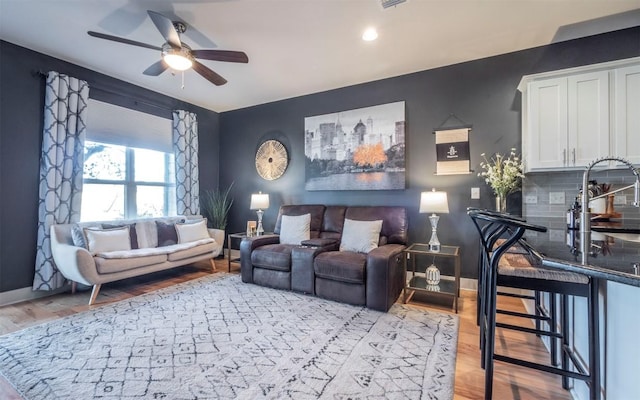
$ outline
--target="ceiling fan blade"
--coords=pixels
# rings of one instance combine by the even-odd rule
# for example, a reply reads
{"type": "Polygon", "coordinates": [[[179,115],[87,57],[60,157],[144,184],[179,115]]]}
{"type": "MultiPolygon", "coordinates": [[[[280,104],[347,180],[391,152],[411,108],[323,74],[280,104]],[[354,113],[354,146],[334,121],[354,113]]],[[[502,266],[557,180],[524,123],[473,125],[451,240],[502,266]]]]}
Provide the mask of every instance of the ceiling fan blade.
{"type": "Polygon", "coordinates": [[[90,36],[94,37],[113,41],[131,45],[147,48],[149,49],[161,51],[161,47],[156,46],[123,38],[92,31],[87,32],[90,36]]]}
{"type": "Polygon", "coordinates": [[[202,76],[209,81],[214,84],[218,86],[224,85],[227,81],[227,80],[199,62],[193,59],[193,69],[202,76]]]}
{"type": "Polygon", "coordinates": [[[191,53],[195,58],[210,60],[228,62],[244,63],[248,63],[248,56],[243,52],[238,51],[216,50],[192,50],[191,53]]]}
{"type": "Polygon", "coordinates": [[[171,20],[163,15],[153,11],[148,10],[148,14],[155,25],[162,35],[167,41],[171,46],[178,49],[182,47],[178,32],[176,30],[171,20]]]}
{"type": "Polygon", "coordinates": [[[164,72],[165,70],[169,68],[168,64],[163,60],[161,59],[147,68],[143,73],[144,74],[150,76],[158,76],[164,72]]]}

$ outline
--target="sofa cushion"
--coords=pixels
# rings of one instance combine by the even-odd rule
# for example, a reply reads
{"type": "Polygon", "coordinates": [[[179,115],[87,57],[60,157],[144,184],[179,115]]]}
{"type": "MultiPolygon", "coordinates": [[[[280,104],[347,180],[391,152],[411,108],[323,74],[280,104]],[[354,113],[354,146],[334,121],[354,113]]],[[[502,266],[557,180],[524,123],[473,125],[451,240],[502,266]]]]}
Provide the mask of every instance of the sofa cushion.
{"type": "Polygon", "coordinates": [[[154,220],[146,220],[144,221],[138,221],[136,224],[136,230],[138,241],[138,248],[154,248],[158,246],[158,236],[157,231],[156,224],[154,220]]]}
{"type": "Polygon", "coordinates": [[[85,228],[84,231],[89,252],[90,252],[94,255],[101,252],[106,252],[120,250],[131,250],[129,230],[129,226],[124,226],[119,228],[105,229],[85,228]]]}
{"type": "Polygon", "coordinates": [[[98,273],[103,274],[115,273],[156,264],[161,264],[167,260],[166,254],[158,254],[156,255],[149,255],[131,256],[127,258],[104,258],[98,255],[94,257],[96,268],[98,273]]]}
{"type": "Polygon", "coordinates": [[[186,243],[204,239],[210,238],[206,225],[207,221],[203,219],[196,222],[176,223],[175,227],[178,239],[178,243],[186,243]]]}
{"type": "Polygon", "coordinates": [[[280,243],[283,244],[300,245],[304,241],[310,239],[310,228],[311,214],[303,214],[305,215],[296,216],[282,215],[280,238],[280,243]]]}
{"type": "Polygon", "coordinates": [[[323,217],[325,209],[325,205],[281,205],[273,232],[280,235],[281,231],[282,215],[297,216],[306,214],[310,214],[311,218],[310,225],[310,238],[317,238],[322,229],[323,217]]]}
{"type": "Polygon", "coordinates": [[[138,242],[137,238],[136,223],[127,224],[123,223],[122,224],[116,223],[103,223],[102,226],[103,229],[110,229],[117,228],[125,226],[129,226],[129,233],[130,239],[131,249],[135,249],[139,248],[138,242]]]}
{"type": "Polygon", "coordinates": [[[216,246],[215,240],[211,239],[202,239],[194,242],[190,242],[183,244],[179,244],[172,246],[168,246],[171,248],[175,248],[175,250],[168,253],[166,258],[170,261],[176,261],[185,259],[201,255],[207,253],[211,253],[215,250],[216,246]],[[185,245],[195,245],[190,247],[185,247],[185,245]]]}
{"type": "Polygon", "coordinates": [[[339,237],[343,230],[346,210],[348,208],[345,206],[327,206],[326,210],[324,214],[322,231],[321,235],[326,237],[339,238],[339,237]]]}
{"type": "MultiPolygon", "coordinates": [[[[74,246],[84,248],[88,250],[88,246],[86,242],[86,238],[83,231],[84,227],[78,224],[74,224],[72,228],[71,229],[71,235],[72,241],[74,246]]],[[[95,229],[98,226],[94,226],[95,229]]]]}
{"type": "Polygon", "coordinates": [[[370,221],[362,221],[347,219],[345,219],[344,228],[340,245],[340,251],[351,251],[363,253],[367,253],[377,247],[382,226],[382,220],[370,221]]]}
{"type": "Polygon", "coordinates": [[[331,251],[318,254],[314,261],[314,270],[316,277],[344,282],[363,284],[365,283],[365,267],[367,258],[367,254],[347,251],[331,251]]]}
{"type": "Polygon", "coordinates": [[[267,269],[283,271],[291,271],[291,253],[293,248],[297,247],[296,245],[278,244],[272,244],[270,245],[266,245],[255,249],[251,254],[251,261],[253,266],[267,269]]]}
{"type": "Polygon", "coordinates": [[[96,256],[109,259],[120,259],[136,257],[141,257],[153,255],[167,255],[172,253],[197,247],[206,244],[215,243],[215,239],[209,238],[191,242],[154,248],[147,248],[131,250],[103,252],[96,254],[96,256]]]}
{"type": "Polygon", "coordinates": [[[408,221],[405,207],[389,206],[351,206],[346,209],[345,218],[355,220],[383,220],[383,225],[379,236],[384,237],[384,243],[395,244],[406,244],[408,239],[407,234],[408,221]]]}
{"type": "Polygon", "coordinates": [[[158,247],[167,246],[173,245],[178,243],[178,238],[177,233],[174,222],[155,221],[156,225],[158,241],[158,247]]]}

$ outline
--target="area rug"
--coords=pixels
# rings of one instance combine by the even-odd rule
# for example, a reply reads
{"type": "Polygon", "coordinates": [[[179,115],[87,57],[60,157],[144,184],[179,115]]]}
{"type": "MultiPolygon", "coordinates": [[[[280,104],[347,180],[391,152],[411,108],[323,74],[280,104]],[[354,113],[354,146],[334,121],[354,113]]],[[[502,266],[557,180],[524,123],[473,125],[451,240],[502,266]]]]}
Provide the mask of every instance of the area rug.
{"type": "Polygon", "coordinates": [[[324,300],[306,295],[242,283],[238,275],[216,274],[9,334],[0,337],[0,371],[25,399],[288,399],[453,399],[453,393],[458,324],[457,316],[396,304],[386,313],[324,300]]]}

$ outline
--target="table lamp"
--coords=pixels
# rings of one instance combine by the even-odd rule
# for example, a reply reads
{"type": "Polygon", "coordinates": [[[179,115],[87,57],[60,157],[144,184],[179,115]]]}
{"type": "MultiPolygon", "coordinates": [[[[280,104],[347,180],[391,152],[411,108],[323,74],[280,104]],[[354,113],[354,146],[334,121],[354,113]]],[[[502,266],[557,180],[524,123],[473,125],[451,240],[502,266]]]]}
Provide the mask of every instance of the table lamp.
{"type": "Polygon", "coordinates": [[[433,190],[429,192],[422,192],[420,204],[419,213],[433,213],[429,218],[431,224],[432,232],[431,238],[429,242],[429,250],[435,252],[439,252],[441,248],[439,240],[437,236],[437,225],[440,217],[435,214],[438,213],[449,213],[449,211],[446,192],[433,190]]]}
{"type": "Polygon", "coordinates": [[[269,206],[269,195],[261,192],[251,195],[250,210],[257,210],[258,223],[257,224],[256,234],[259,236],[263,234],[264,230],[262,225],[263,209],[267,209],[269,206]]]}

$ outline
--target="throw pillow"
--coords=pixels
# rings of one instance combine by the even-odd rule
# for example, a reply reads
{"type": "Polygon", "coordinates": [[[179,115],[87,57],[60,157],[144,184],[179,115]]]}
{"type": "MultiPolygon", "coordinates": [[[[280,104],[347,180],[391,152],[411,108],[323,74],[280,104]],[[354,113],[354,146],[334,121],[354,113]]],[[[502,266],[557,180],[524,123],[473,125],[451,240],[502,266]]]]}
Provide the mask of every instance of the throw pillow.
{"type": "Polygon", "coordinates": [[[175,227],[175,223],[171,222],[156,221],[157,234],[158,238],[158,247],[170,246],[178,243],[178,239],[177,234],[175,227]]]}
{"type": "Polygon", "coordinates": [[[293,216],[283,215],[281,218],[280,243],[283,244],[300,245],[302,241],[310,239],[310,226],[311,216],[309,213],[298,216],[293,216]]]}
{"type": "Polygon", "coordinates": [[[136,223],[126,224],[117,224],[103,223],[101,228],[108,229],[117,228],[125,226],[128,226],[129,228],[130,239],[131,249],[137,249],[139,248],[136,228],[136,223]]]}
{"type": "Polygon", "coordinates": [[[345,221],[340,246],[340,251],[350,251],[362,253],[366,253],[378,247],[379,236],[382,226],[382,220],[368,221],[362,221],[345,219],[345,221]]]}
{"type": "Polygon", "coordinates": [[[83,231],[83,227],[77,224],[75,224],[72,228],[71,233],[73,244],[74,246],[83,248],[88,249],[88,248],[83,231]]]}
{"type": "Polygon", "coordinates": [[[207,229],[206,222],[204,219],[197,222],[193,222],[177,223],[175,227],[178,239],[178,243],[184,243],[191,242],[203,239],[207,239],[210,237],[207,229]]]}
{"type": "Polygon", "coordinates": [[[104,229],[86,228],[83,230],[87,240],[88,250],[94,255],[101,252],[105,252],[125,250],[131,250],[130,242],[129,229],[128,225],[123,227],[111,229],[104,229]]]}

